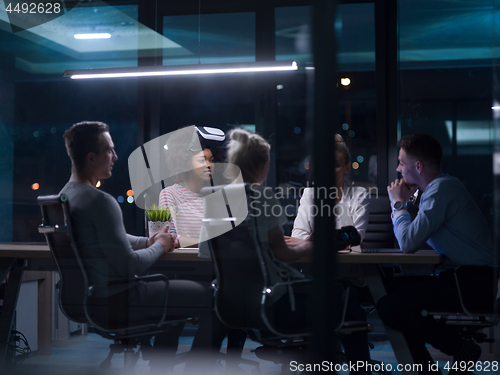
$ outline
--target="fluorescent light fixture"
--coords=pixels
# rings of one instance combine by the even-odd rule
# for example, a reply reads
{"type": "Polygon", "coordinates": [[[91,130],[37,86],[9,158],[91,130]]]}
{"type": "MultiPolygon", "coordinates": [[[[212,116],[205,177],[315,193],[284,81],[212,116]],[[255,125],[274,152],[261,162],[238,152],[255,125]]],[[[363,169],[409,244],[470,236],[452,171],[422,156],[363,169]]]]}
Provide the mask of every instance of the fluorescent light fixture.
{"type": "Polygon", "coordinates": [[[246,72],[258,72],[289,71],[298,70],[298,64],[294,61],[273,61],[269,62],[230,63],[210,64],[158,66],[120,68],[93,69],[71,70],[66,70],[62,76],[74,79],[116,78],[121,77],[135,77],[158,76],[208,74],[241,73],[246,72]]]}
{"type": "Polygon", "coordinates": [[[111,34],[107,33],[90,33],[86,34],[74,34],[74,38],[77,39],[107,39],[111,37],[111,34]]]}

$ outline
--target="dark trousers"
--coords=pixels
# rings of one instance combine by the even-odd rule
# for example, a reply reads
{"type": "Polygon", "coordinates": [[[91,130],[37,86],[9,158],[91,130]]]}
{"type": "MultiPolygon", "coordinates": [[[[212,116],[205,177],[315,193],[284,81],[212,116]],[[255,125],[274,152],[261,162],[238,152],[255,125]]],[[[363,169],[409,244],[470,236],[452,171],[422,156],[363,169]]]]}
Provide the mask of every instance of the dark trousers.
{"type": "MultiPolygon", "coordinates": [[[[211,315],[213,310],[213,292],[210,288],[210,283],[187,280],[169,280],[166,320],[175,320],[187,317],[200,315],[199,311],[203,311],[201,318],[201,327],[211,315]]],[[[164,283],[160,282],[142,283],[135,289],[136,294],[131,298],[128,310],[128,314],[136,320],[141,320],[145,322],[154,321],[163,313],[166,292],[164,283]]],[[[171,371],[173,368],[175,355],[178,347],[178,341],[184,327],[185,322],[164,326],[162,332],[155,335],[154,344],[150,354],[150,366],[157,370],[171,371]]],[[[200,345],[210,346],[210,338],[200,338],[200,333],[205,335],[206,331],[202,328],[195,338],[200,345]]]]}
{"type": "MultiPolygon", "coordinates": [[[[440,323],[426,313],[433,311],[461,311],[460,298],[455,277],[455,270],[447,270],[437,276],[423,277],[400,277],[388,278],[386,286],[389,293],[378,301],[376,308],[381,319],[386,325],[403,333],[414,361],[417,364],[422,364],[425,373],[429,363],[434,363],[425,345],[427,342],[443,353],[451,356],[455,354],[461,342],[461,338],[457,331],[451,327],[440,323]]],[[[456,271],[464,304],[470,311],[479,310],[492,306],[495,298],[496,280],[494,269],[487,267],[461,267],[456,271]]]]}
{"type": "MultiPolygon", "coordinates": [[[[311,283],[297,283],[293,288],[295,303],[295,311],[291,311],[290,299],[288,293],[282,297],[269,309],[268,316],[273,319],[271,323],[283,332],[292,331],[310,331],[310,327],[308,327],[308,310],[311,305],[311,283]]],[[[341,339],[347,362],[356,363],[357,361],[370,362],[370,357],[367,334],[366,330],[344,335],[341,339]]],[[[367,321],[366,314],[360,305],[357,294],[356,288],[348,282],[344,282],[349,288],[345,319],[347,321],[367,321]]],[[[334,332],[331,332],[332,338],[334,337],[334,332]]],[[[324,360],[333,360],[326,358],[324,360]]]]}

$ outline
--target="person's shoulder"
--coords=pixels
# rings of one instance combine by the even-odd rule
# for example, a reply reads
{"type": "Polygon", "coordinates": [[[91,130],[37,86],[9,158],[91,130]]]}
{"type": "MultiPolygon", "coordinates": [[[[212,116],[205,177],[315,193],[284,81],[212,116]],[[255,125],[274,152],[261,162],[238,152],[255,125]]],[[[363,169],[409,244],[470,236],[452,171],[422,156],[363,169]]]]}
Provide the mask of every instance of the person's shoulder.
{"type": "Polygon", "coordinates": [[[368,189],[365,188],[360,186],[353,186],[351,187],[353,195],[358,196],[366,196],[369,194],[368,189]]]}
{"type": "Polygon", "coordinates": [[[441,201],[452,202],[458,199],[461,199],[469,195],[465,186],[458,178],[442,173],[441,173],[428,185],[424,193],[426,197],[430,198],[431,197],[437,198],[438,196],[441,201]]]}
{"type": "Polygon", "coordinates": [[[109,207],[110,206],[118,206],[118,204],[114,198],[110,194],[89,185],[75,182],[68,182],[59,193],[67,195],[70,207],[74,207],[76,205],[88,208],[96,207],[102,209],[103,206],[109,207]]]}
{"type": "Polygon", "coordinates": [[[171,197],[178,196],[182,194],[182,189],[180,185],[176,184],[172,185],[171,185],[161,190],[160,195],[161,196],[167,196],[171,197]]]}
{"type": "Polygon", "coordinates": [[[302,197],[303,196],[313,196],[314,190],[314,188],[312,187],[307,187],[303,189],[302,197]]]}
{"type": "Polygon", "coordinates": [[[430,189],[430,191],[445,190],[449,192],[453,192],[449,189],[461,189],[466,187],[463,184],[457,177],[451,176],[447,174],[441,173],[428,185],[428,189],[430,189]]]}
{"type": "Polygon", "coordinates": [[[301,196],[301,201],[303,202],[310,201],[308,200],[312,201],[314,197],[314,188],[312,187],[306,187],[302,189],[301,196]]]}
{"type": "Polygon", "coordinates": [[[367,189],[361,186],[353,186],[355,185],[345,183],[344,186],[344,190],[350,198],[363,199],[368,198],[369,193],[367,189]]]}

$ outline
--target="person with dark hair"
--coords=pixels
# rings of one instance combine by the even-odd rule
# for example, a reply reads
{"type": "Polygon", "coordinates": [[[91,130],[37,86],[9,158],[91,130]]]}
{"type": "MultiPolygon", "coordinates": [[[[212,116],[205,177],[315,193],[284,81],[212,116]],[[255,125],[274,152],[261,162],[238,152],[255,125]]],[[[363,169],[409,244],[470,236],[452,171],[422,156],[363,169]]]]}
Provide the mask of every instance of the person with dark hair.
{"type": "Polygon", "coordinates": [[[431,373],[429,365],[434,362],[424,344],[428,343],[453,358],[458,365],[478,361],[482,350],[473,340],[461,337],[453,328],[439,323],[431,316],[426,315],[428,311],[460,311],[460,298],[456,283],[457,277],[465,303],[475,307],[486,306],[494,301],[496,282],[493,266],[496,261],[493,250],[492,237],[487,223],[480,210],[462,183],[457,179],[441,172],[442,148],[437,140],[426,134],[403,136],[399,142],[399,163],[397,170],[403,177],[394,181],[387,188],[391,203],[394,232],[401,249],[406,253],[414,253],[426,243],[443,255],[442,269],[438,276],[421,278],[399,277],[397,282],[387,284],[397,284],[398,289],[391,291],[377,302],[377,310],[382,321],[389,326],[403,332],[415,363],[421,365],[419,372],[423,374],[431,373]],[[417,188],[422,192],[418,213],[412,222],[406,204],[417,188]]]}
{"type": "Polygon", "coordinates": [[[159,203],[160,207],[168,207],[172,213],[171,230],[177,233],[174,247],[183,247],[198,246],[203,216],[203,199],[199,193],[203,186],[211,181],[214,162],[214,158],[210,149],[199,140],[197,127],[190,126],[175,131],[167,142],[167,149],[165,153],[166,163],[170,170],[170,174],[175,184],[165,188],[160,192],[159,203]]]}
{"type": "MultiPolygon", "coordinates": [[[[132,236],[126,233],[119,204],[112,196],[96,188],[97,182],[111,177],[114,163],[118,160],[108,126],[104,122],[87,122],[76,123],[64,133],[66,148],[72,163],[71,178],[59,193],[67,195],[76,244],[88,269],[91,284],[106,283],[116,280],[126,280],[149,269],[162,255],[174,250],[174,237],[166,227],[151,238],[132,236]]],[[[160,281],[146,283],[142,281],[127,292],[128,309],[119,313],[128,315],[129,321],[145,323],[157,322],[163,313],[166,295],[166,284],[160,281]]],[[[170,280],[168,286],[167,316],[169,315],[168,308],[181,307],[211,307],[212,297],[210,285],[188,280],[170,280]]],[[[161,354],[152,358],[151,366],[161,370],[165,369],[165,363],[176,351],[179,336],[183,328],[183,324],[168,326],[164,333],[156,335],[154,347],[161,348],[161,354]]],[[[115,294],[110,294],[112,300],[115,294]]]]}

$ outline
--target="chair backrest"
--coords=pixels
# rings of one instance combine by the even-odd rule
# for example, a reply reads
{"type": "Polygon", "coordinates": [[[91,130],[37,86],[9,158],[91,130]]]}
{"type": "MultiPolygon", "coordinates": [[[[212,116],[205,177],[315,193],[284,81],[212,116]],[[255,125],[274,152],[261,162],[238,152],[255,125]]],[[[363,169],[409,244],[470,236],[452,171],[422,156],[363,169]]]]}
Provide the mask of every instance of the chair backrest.
{"type": "Polygon", "coordinates": [[[102,333],[124,332],[130,329],[146,329],[150,327],[156,327],[157,323],[163,321],[158,318],[158,322],[144,323],[140,316],[130,319],[127,309],[129,296],[129,288],[135,284],[135,279],[126,280],[120,285],[114,284],[116,293],[108,295],[110,283],[105,285],[101,284],[90,286],[88,271],[88,267],[84,265],[83,256],[79,251],[73,236],[68,200],[65,194],[46,196],[38,196],[37,201],[41,208],[42,223],[39,227],[39,232],[44,234],[60,275],[59,296],[59,305],[63,313],[72,321],[91,324],[102,333]]]}
{"type": "Polygon", "coordinates": [[[85,279],[78,262],[75,251],[75,245],[72,233],[69,212],[69,208],[66,195],[61,195],[39,196],[36,201],[40,205],[42,217],[42,223],[39,227],[39,232],[44,234],[52,254],[60,275],[59,296],[59,304],[62,311],[70,320],[86,324],[87,320],[84,309],[85,279]]]}
{"type": "MultiPolygon", "coordinates": [[[[221,234],[214,236],[209,240],[211,254],[215,264],[218,287],[215,294],[216,311],[221,321],[228,326],[233,328],[256,329],[269,330],[262,318],[263,310],[263,292],[267,284],[267,277],[260,251],[260,244],[256,236],[255,217],[250,214],[238,226],[221,234]]],[[[206,205],[204,225],[209,235],[213,233],[220,233],[220,227],[227,227],[230,217],[227,213],[226,218],[221,217],[220,213],[211,216],[211,209],[206,205]]]]}
{"type": "Polygon", "coordinates": [[[383,196],[370,197],[370,207],[368,227],[365,234],[363,244],[370,248],[393,248],[395,244],[395,239],[391,217],[390,201],[388,196],[383,196]]]}

